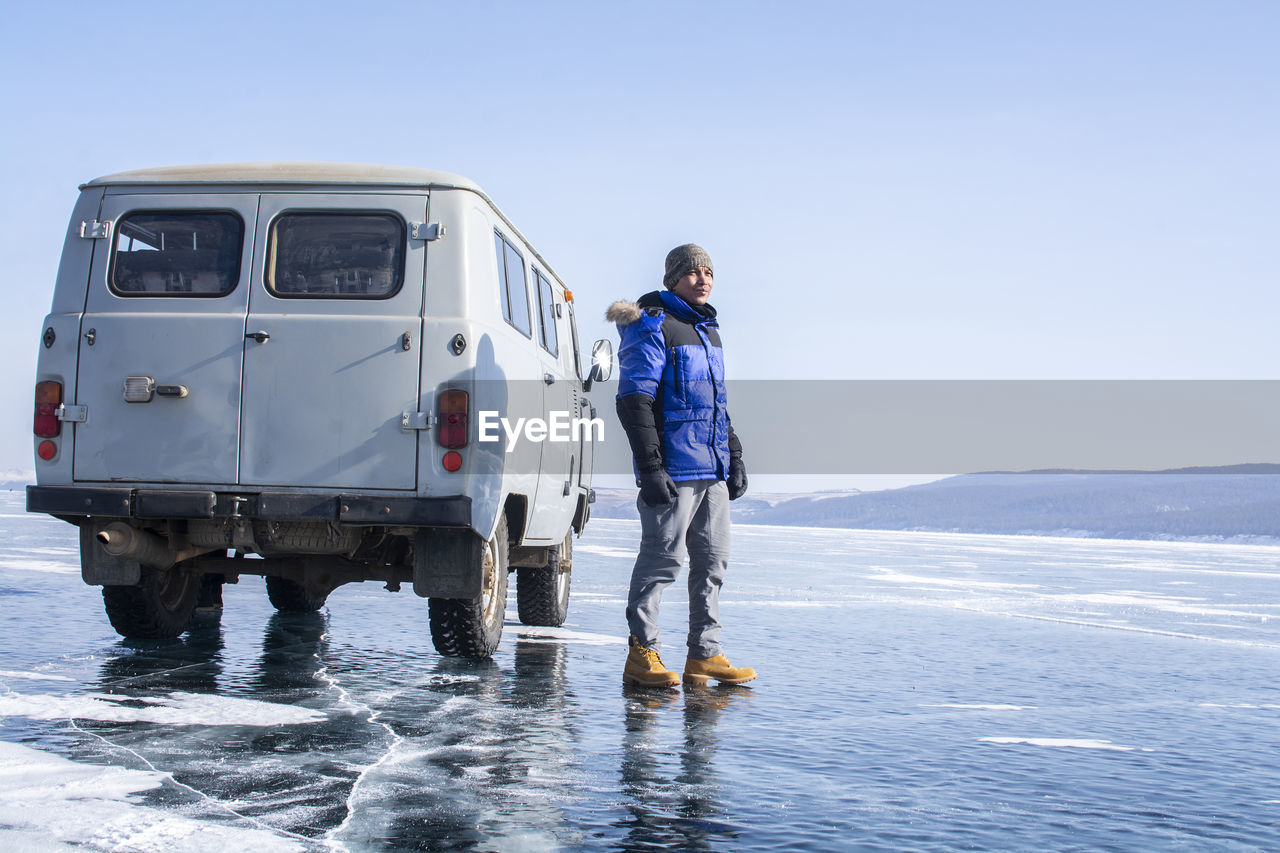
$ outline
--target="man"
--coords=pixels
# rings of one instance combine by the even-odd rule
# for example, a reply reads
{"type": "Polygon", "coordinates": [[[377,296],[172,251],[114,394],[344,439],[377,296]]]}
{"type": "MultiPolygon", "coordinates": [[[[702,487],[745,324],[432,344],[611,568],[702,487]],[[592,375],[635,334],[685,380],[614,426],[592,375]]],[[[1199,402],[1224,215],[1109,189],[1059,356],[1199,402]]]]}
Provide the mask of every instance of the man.
{"type": "Polygon", "coordinates": [[[689,649],[682,680],[698,687],[711,680],[737,685],[756,678],[754,669],[733,667],[720,650],[718,598],[728,561],[730,538],[729,501],[744,495],[748,484],[740,445],[730,422],[725,391],[723,353],[714,309],[708,302],[715,274],[708,253],[693,243],[674,248],[665,259],[664,291],[649,292],[635,303],[616,302],[605,317],[618,325],[620,377],[617,410],[631,446],[640,494],[636,503],[642,520],[642,538],[631,581],[626,613],[631,635],[623,682],[648,687],[675,687],[681,678],[666,669],[659,656],[658,611],[663,590],[678,576],[686,549],[689,556],[689,649]]]}

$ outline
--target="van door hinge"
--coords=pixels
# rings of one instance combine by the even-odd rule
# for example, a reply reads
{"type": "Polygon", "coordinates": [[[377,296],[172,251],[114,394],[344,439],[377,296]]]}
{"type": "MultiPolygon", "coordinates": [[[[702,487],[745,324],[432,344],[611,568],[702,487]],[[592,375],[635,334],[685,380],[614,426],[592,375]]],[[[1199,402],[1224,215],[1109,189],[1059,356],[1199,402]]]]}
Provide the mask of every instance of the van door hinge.
{"type": "Polygon", "coordinates": [[[62,404],[55,409],[55,415],[60,422],[85,423],[88,419],[87,406],[62,404]]]}
{"type": "Polygon", "coordinates": [[[443,238],[446,234],[446,227],[441,223],[429,223],[413,222],[411,229],[411,237],[416,240],[433,241],[443,238]]]}
{"type": "Polygon", "coordinates": [[[82,221],[80,229],[80,237],[86,239],[101,239],[106,238],[111,224],[110,220],[93,220],[91,221],[82,221]]]}
{"type": "Polygon", "coordinates": [[[402,412],[401,417],[401,427],[403,431],[425,430],[429,430],[436,421],[435,416],[421,412],[402,412]]]}

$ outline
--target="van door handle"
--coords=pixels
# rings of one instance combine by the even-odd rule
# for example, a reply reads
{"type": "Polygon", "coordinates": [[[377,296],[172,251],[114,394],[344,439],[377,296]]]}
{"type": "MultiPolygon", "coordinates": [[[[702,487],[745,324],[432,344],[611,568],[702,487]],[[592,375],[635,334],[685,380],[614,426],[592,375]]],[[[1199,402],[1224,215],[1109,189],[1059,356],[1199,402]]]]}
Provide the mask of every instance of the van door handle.
{"type": "Polygon", "coordinates": [[[255,332],[249,332],[245,334],[245,338],[247,339],[251,338],[260,344],[264,343],[269,340],[270,336],[266,331],[257,331],[255,332]]]}

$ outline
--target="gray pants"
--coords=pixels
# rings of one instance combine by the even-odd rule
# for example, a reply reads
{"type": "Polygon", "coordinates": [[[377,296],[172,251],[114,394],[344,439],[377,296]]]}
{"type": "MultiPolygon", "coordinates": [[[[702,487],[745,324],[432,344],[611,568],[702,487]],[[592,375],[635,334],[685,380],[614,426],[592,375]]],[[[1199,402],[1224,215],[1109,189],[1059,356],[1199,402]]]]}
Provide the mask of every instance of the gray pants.
{"type": "Polygon", "coordinates": [[[650,507],[637,497],[642,527],[641,545],[633,570],[626,613],[630,631],[644,647],[659,648],[658,614],[663,590],[678,577],[686,549],[689,557],[689,631],[687,643],[690,657],[707,658],[720,654],[718,597],[727,568],[730,546],[729,498],[726,482],[718,480],[676,482],[678,495],[669,505],[650,507]]]}

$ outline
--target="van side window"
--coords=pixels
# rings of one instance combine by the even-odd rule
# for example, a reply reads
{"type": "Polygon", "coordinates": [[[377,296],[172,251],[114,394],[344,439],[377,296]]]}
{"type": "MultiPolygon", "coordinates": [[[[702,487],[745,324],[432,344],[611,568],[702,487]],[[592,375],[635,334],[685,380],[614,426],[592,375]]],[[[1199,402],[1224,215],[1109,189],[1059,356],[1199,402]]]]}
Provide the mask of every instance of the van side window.
{"type": "Polygon", "coordinates": [[[276,295],[288,298],[334,298],[379,299],[392,297],[400,288],[404,277],[406,234],[404,222],[395,214],[373,213],[300,212],[282,214],[273,224],[269,236],[265,286],[276,295]]]}
{"type": "Polygon", "coordinates": [[[553,290],[549,281],[542,273],[535,268],[534,274],[537,285],[541,343],[542,347],[552,355],[558,357],[558,341],[553,290]]]}
{"type": "Polygon", "coordinates": [[[206,211],[130,212],[118,221],[108,279],[111,290],[121,296],[178,296],[217,297],[231,292],[238,284],[242,252],[244,224],[238,215],[228,212],[206,211]]]}
{"type": "Polygon", "coordinates": [[[528,301],[528,295],[523,255],[495,229],[495,246],[504,318],[527,337],[532,335],[528,301]]]}

